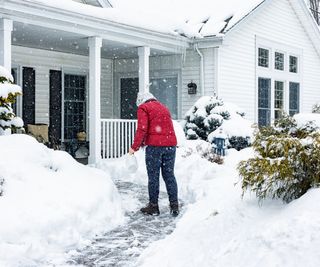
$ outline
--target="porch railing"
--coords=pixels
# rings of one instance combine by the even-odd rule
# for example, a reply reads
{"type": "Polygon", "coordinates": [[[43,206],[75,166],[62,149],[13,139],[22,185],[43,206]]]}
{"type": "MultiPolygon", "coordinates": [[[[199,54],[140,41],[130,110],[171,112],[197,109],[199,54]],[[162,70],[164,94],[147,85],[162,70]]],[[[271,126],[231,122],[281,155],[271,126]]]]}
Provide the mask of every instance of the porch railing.
{"type": "Polygon", "coordinates": [[[101,128],[102,134],[101,132],[102,157],[103,159],[117,158],[127,153],[129,149],[132,144],[137,126],[137,120],[112,119],[101,119],[101,128]]]}

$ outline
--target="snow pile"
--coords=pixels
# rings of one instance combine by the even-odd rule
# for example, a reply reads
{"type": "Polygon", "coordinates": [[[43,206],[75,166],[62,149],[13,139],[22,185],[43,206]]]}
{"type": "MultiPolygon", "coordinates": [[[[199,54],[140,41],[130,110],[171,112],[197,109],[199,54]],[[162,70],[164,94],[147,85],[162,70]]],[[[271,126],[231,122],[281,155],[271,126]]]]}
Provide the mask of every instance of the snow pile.
{"type": "Polygon", "coordinates": [[[320,128],[320,114],[316,113],[300,113],[295,115],[294,114],[294,119],[296,120],[298,128],[300,128],[304,126],[309,123],[315,124],[316,126],[320,128]]]}
{"type": "Polygon", "coordinates": [[[0,136],[1,157],[0,166],[0,179],[4,179],[3,194],[0,198],[0,266],[46,266],[44,259],[54,260],[61,257],[63,252],[85,244],[87,239],[91,239],[99,232],[109,230],[123,221],[123,214],[119,195],[108,174],[96,169],[79,164],[68,154],[64,152],[51,150],[39,143],[33,138],[26,135],[0,136]]]}
{"type": "Polygon", "coordinates": [[[0,66],[0,77],[4,77],[8,80],[12,82],[14,82],[13,76],[11,74],[7,69],[2,66],[0,66]]]}
{"type": "MultiPolygon", "coordinates": [[[[236,165],[240,160],[247,159],[254,153],[250,147],[239,152],[231,150],[226,158],[223,166],[214,165],[213,172],[204,173],[208,171],[200,159],[194,162],[192,168],[198,168],[198,164],[203,166],[198,171],[200,181],[207,176],[207,183],[202,183],[202,187],[197,189],[202,191],[202,198],[198,198],[197,202],[189,206],[185,214],[178,223],[175,231],[168,237],[152,244],[141,256],[138,263],[139,267],[186,267],[213,267],[257,267],[283,266],[298,267],[302,266],[315,267],[319,266],[320,254],[318,248],[320,244],[320,208],[318,204],[320,200],[320,189],[313,189],[299,199],[292,202],[288,205],[275,201],[266,201],[261,207],[255,197],[247,195],[241,200],[241,187],[236,169],[236,165]]],[[[186,169],[183,173],[188,178],[190,169],[186,169]]]]}
{"type": "MultiPolygon", "coordinates": [[[[213,132],[208,136],[208,141],[213,142],[214,137],[220,137],[224,136],[225,138],[229,139],[234,136],[239,137],[247,138],[252,141],[254,131],[253,124],[252,122],[246,119],[242,116],[240,116],[244,114],[243,110],[242,112],[237,105],[231,103],[225,102],[223,108],[225,110],[229,112],[230,116],[228,120],[224,120],[222,125],[219,127],[213,132]]],[[[214,109],[220,108],[221,109],[223,107],[219,106],[214,109]]]]}
{"type": "Polygon", "coordinates": [[[224,33],[230,29],[244,17],[265,0],[248,0],[244,1],[234,0],[226,0],[222,2],[218,0],[202,0],[194,1],[176,0],[163,0],[159,1],[141,0],[134,1],[130,0],[117,0],[111,1],[113,8],[103,8],[86,5],[69,0],[58,1],[54,0],[28,0],[30,1],[59,8],[84,15],[91,16],[119,23],[152,30],[176,35],[179,34],[189,37],[219,36],[222,33],[224,33]]]}

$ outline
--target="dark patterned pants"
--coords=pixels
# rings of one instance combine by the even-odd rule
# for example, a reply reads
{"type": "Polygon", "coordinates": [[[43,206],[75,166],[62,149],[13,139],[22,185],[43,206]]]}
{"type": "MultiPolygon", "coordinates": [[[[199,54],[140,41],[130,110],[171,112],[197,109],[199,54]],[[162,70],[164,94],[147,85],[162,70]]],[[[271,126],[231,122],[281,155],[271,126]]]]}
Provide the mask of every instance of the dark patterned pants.
{"type": "Polygon", "coordinates": [[[160,169],[164,180],[169,198],[170,203],[178,203],[178,193],[177,184],[174,173],[174,169],[176,153],[176,147],[167,147],[151,146],[147,146],[146,151],[146,162],[148,177],[148,182],[149,200],[151,203],[158,204],[159,188],[159,183],[160,169]]]}

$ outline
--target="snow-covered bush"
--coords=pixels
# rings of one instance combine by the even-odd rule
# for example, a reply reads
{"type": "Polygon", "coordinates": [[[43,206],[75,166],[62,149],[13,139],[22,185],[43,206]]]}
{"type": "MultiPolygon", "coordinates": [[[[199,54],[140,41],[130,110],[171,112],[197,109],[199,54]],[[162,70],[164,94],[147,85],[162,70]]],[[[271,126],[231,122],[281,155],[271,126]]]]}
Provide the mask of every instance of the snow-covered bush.
{"type": "Polygon", "coordinates": [[[223,157],[220,156],[214,153],[212,149],[212,145],[206,141],[200,140],[198,141],[197,141],[196,145],[186,147],[183,154],[182,155],[183,158],[186,158],[190,156],[195,153],[196,154],[200,155],[200,157],[205,159],[213,163],[222,164],[224,163],[223,157]]]}
{"type": "Polygon", "coordinates": [[[21,88],[17,85],[13,84],[13,78],[11,74],[4,68],[0,65],[0,135],[9,134],[11,133],[11,130],[19,129],[23,127],[23,123],[22,118],[16,117],[11,106],[16,100],[16,97],[21,94],[21,88]]]}
{"type": "Polygon", "coordinates": [[[268,197],[275,198],[279,198],[286,202],[289,202],[300,197],[310,188],[319,186],[320,182],[320,134],[318,125],[313,121],[305,121],[305,124],[298,123],[295,117],[284,116],[283,118],[275,122],[274,126],[266,127],[257,132],[253,143],[253,147],[257,155],[247,161],[241,161],[238,167],[240,175],[242,178],[242,186],[243,192],[250,190],[256,193],[256,196],[261,200],[268,197]]]}
{"type": "Polygon", "coordinates": [[[224,136],[227,140],[228,148],[235,148],[239,150],[250,145],[250,140],[252,136],[253,129],[251,128],[251,124],[248,120],[244,119],[244,112],[240,110],[237,106],[229,103],[225,103],[220,99],[215,96],[204,96],[198,100],[186,114],[186,123],[184,129],[187,139],[191,140],[200,139],[208,141],[212,143],[215,137],[224,136]]]}
{"type": "Polygon", "coordinates": [[[316,103],[312,108],[312,113],[320,113],[320,103],[316,103]]]}

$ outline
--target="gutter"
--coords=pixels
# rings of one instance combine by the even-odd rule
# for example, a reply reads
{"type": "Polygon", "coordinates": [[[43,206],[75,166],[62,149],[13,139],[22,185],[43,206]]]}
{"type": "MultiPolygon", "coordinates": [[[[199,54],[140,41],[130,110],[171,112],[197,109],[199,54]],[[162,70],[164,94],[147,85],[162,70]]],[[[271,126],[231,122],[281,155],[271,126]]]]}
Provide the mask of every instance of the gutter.
{"type": "Polygon", "coordinates": [[[205,80],[204,73],[204,59],[203,55],[200,51],[197,44],[194,47],[198,54],[199,54],[200,58],[200,76],[201,92],[201,96],[204,96],[205,94],[205,85],[204,78],[205,80]]]}

